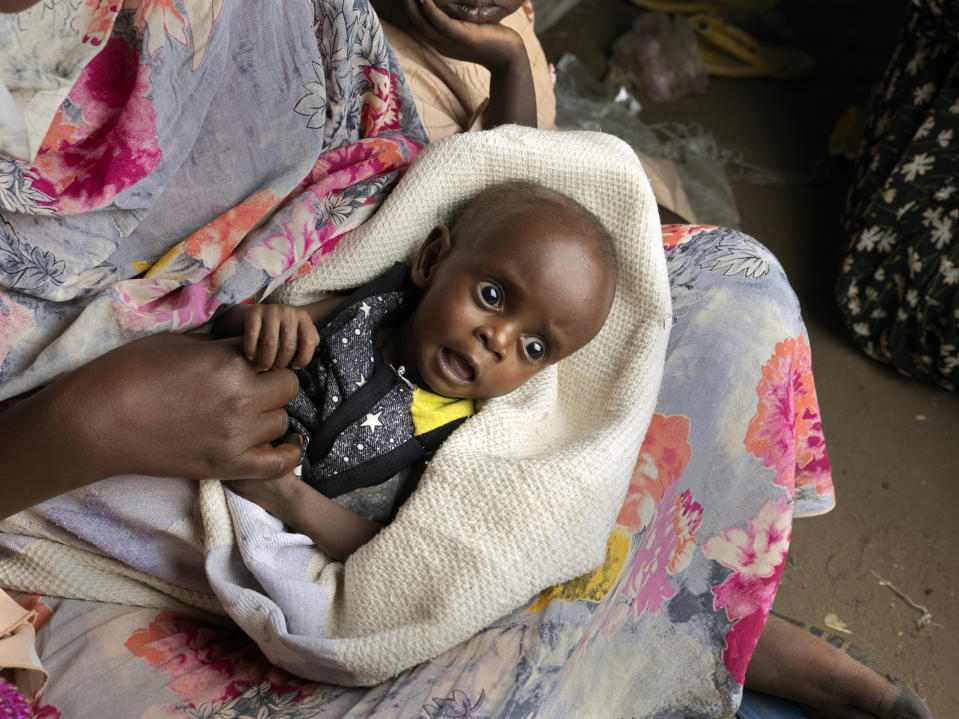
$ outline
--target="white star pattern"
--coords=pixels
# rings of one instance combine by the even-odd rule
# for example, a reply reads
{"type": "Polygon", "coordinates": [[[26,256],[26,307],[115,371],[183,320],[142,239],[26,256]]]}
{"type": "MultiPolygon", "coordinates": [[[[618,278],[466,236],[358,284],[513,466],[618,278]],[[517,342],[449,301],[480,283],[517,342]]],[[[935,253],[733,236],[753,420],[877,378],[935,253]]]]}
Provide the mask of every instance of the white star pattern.
{"type": "Polygon", "coordinates": [[[375,414],[370,413],[366,415],[366,419],[360,426],[365,426],[370,428],[371,434],[375,433],[375,428],[383,425],[382,424],[379,419],[382,412],[379,412],[375,414]]]}
{"type": "Polygon", "coordinates": [[[364,314],[364,316],[368,316],[371,309],[371,306],[366,303],[366,301],[364,301],[359,308],[364,314]]]}
{"type": "Polygon", "coordinates": [[[363,387],[367,382],[365,376],[361,375],[361,376],[360,380],[356,381],[355,383],[357,387],[363,387]]]}

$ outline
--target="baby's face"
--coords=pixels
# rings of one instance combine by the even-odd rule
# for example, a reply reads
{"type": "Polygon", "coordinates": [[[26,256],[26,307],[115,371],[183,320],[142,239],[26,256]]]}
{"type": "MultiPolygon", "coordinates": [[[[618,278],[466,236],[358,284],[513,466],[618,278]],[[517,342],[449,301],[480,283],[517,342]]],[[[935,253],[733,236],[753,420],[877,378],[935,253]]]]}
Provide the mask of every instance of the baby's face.
{"type": "Polygon", "coordinates": [[[496,23],[514,12],[522,6],[524,0],[436,0],[437,7],[453,19],[479,24],[496,23]]]}
{"type": "Polygon", "coordinates": [[[609,310],[614,289],[611,268],[596,259],[595,241],[585,238],[581,225],[568,211],[548,203],[537,208],[518,209],[504,216],[490,218],[491,213],[481,213],[455,227],[449,252],[434,265],[423,297],[412,320],[411,351],[419,379],[439,394],[452,397],[489,398],[508,394],[543,369],[579,349],[601,329],[609,310]]]}

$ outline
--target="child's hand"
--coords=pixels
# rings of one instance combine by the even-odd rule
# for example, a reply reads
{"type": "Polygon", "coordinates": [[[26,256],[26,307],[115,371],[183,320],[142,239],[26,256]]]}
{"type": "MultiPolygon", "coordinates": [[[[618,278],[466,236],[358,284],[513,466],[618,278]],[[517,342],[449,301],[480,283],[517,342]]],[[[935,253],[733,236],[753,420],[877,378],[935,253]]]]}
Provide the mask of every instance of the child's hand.
{"type": "Polygon", "coordinates": [[[283,368],[292,363],[292,369],[300,369],[310,361],[319,342],[319,334],[309,314],[303,309],[286,305],[268,304],[258,304],[249,307],[246,314],[243,341],[244,353],[258,370],[283,368]]]}
{"type": "Polygon", "coordinates": [[[511,29],[498,23],[477,23],[461,21],[450,17],[436,6],[433,0],[401,0],[411,25],[427,43],[444,55],[462,61],[478,63],[493,72],[507,70],[512,64],[522,60],[528,65],[525,47],[518,33],[511,29]]]}

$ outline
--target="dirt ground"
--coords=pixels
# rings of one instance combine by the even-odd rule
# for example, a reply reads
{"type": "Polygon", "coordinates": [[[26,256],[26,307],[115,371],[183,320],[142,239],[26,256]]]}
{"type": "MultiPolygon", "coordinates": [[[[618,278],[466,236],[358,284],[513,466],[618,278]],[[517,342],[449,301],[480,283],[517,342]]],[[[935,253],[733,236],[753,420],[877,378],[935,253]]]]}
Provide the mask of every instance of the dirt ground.
{"type": "MultiPolygon", "coordinates": [[[[894,46],[906,0],[782,0],[776,8],[763,14],[728,15],[769,43],[806,49],[817,58],[813,75],[800,81],[711,78],[707,94],[662,105],[647,103],[639,117],[648,124],[664,120],[699,123],[711,130],[722,147],[741,150],[746,160],[764,168],[801,173],[815,180],[788,188],[733,183],[742,229],[770,247],[782,261],[803,306],[813,352],[814,372],[838,497],[838,507],[826,516],[797,520],[775,610],[805,622],[823,627],[830,613],[847,625],[850,639],[870,651],[887,671],[907,681],[924,697],[937,719],[959,718],[959,603],[959,553],[955,552],[959,534],[959,395],[926,383],[905,379],[859,352],[846,337],[833,310],[832,290],[841,252],[838,219],[852,171],[849,161],[827,157],[827,140],[836,121],[848,106],[865,103],[894,46]],[[874,571],[932,614],[932,626],[917,628],[922,612],[877,580],[874,571]]],[[[597,79],[603,75],[611,41],[627,29],[640,10],[625,0],[584,0],[541,36],[549,58],[555,61],[565,50],[574,52],[597,79]]]]}

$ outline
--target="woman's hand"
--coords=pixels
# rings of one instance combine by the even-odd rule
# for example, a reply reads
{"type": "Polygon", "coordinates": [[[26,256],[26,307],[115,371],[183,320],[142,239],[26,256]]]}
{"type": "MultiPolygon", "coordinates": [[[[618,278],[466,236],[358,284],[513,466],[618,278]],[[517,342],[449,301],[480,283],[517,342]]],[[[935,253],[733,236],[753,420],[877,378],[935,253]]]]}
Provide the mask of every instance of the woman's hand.
{"type": "Polygon", "coordinates": [[[410,29],[443,54],[459,60],[481,64],[490,71],[490,98],[484,126],[489,127],[512,123],[533,127],[537,126],[536,96],[529,59],[522,38],[513,30],[498,23],[473,23],[452,18],[436,6],[434,0],[392,0],[400,3],[405,12],[410,29]]]}
{"type": "Polygon", "coordinates": [[[242,355],[239,338],[215,340],[195,335],[162,334],[138,340],[110,352],[67,376],[59,393],[67,427],[81,427],[81,445],[74,448],[102,477],[127,473],[194,478],[274,478],[292,469],[299,460],[299,449],[289,445],[272,448],[268,443],[284,434],[289,420],[283,407],[294,398],[299,387],[294,373],[284,369],[259,374],[242,355]]]}
{"type": "Polygon", "coordinates": [[[293,470],[300,458],[300,448],[286,444],[274,448],[267,443],[283,435],[289,422],[284,407],[299,391],[295,375],[287,369],[258,374],[242,354],[240,337],[214,341],[206,336],[162,334],[129,343],[85,365],[0,413],[0,518],[9,515],[64,492],[103,478],[124,474],[195,478],[274,478],[293,470]]]}
{"type": "Polygon", "coordinates": [[[434,0],[401,0],[402,5],[411,26],[426,42],[444,55],[462,61],[478,63],[493,72],[506,70],[521,61],[528,64],[525,47],[518,33],[511,29],[498,23],[476,23],[459,20],[450,17],[436,6],[434,0]]]}

